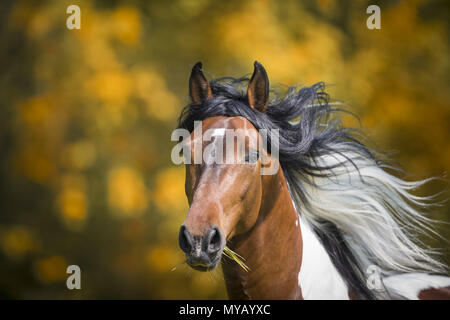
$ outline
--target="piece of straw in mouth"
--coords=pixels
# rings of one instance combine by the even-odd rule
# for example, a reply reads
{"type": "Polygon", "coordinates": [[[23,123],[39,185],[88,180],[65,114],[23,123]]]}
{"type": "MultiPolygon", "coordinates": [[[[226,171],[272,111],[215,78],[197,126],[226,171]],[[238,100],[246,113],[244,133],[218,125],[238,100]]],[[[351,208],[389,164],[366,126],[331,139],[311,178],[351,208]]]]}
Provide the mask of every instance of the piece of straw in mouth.
{"type": "Polygon", "coordinates": [[[180,263],[172,268],[170,271],[173,272],[174,271],[180,266],[186,263],[187,261],[186,260],[184,261],[181,263],[180,263]]]}
{"type": "Polygon", "coordinates": [[[223,252],[224,255],[230,259],[233,260],[247,272],[251,270],[250,269],[244,262],[245,259],[243,257],[236,253],[232,250],[229,247],[225,246],[223,252]]]}

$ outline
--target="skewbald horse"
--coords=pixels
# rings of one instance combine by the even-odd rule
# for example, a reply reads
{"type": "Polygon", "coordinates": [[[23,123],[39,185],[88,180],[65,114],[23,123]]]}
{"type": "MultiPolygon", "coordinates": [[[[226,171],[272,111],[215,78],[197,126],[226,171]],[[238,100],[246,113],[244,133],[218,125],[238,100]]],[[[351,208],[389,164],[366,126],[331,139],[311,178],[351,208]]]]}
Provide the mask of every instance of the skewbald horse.
{"type": "Polygon", "coordinates": [[[194,121],[202,121],[203,132],[210,129],[222,132],[227,129],[239,130],[245,137],[244,155],[234,148],[236,158],[243,157],[247,160],[251,154],[257,153],[256,161],[240,164],[199,163],[186,165],[185,191],[190,207],[179,234],[179,244],[192,268],[202,271],[213,270],[221,262],[228,294],[233,299],[450,299],[450,278],[438,274],[446,274],[447,268],[434,257],[435,252],[416,240],[418,234],[428,232],[433,221],[423,215],[417,208],[425,209],[433,205],[434,197],[418,197],[409,192],[433,179],[410,182],[398,178],[387,172],[395,169],[362,143],[359,131],[343,127],[336,115],[343,111],[330,104],[322,82],[302,89],[290,88],[285,96],[269,100],[269,81],[264,67],[256,61],[251,79],[222,78],[209,81],[204,76],[200,62],[193,67],[189,82],[190,103],[181,113],[178,127],[190,131],[190,152],[194,151],[196,142],[203,151],[216,141],[196,141],[194,121]],[[271,148],[259,149],[258,138],[260,129],[279,130],[279,159],[271,156],[271,148]],[[249,271],[234,263],[221,258],[226,246],[244,258],[249,271]],[[380,270],[378,288],[369,285],[367,270],[372,266],[380,270]],[[260,169],[274,161],[279,162],[280,170],[273,175],[260,175],[260,169]],[[260,160],[262,156],[270,161],[263,164],[260,160]]]}

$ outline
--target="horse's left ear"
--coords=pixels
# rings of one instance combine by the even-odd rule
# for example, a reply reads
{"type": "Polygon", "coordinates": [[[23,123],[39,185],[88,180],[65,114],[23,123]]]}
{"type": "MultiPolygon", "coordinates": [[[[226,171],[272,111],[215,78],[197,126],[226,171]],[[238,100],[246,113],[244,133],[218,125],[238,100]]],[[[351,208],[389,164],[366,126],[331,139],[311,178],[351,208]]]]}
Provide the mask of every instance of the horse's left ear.
{"type": "Polygon", "coordinates": [[[249,105],[253,108],[258,110],[263,113],[267,108],[269,95],[269,80],[266,72],[263,66],[259,62],[255,61],[254,64],[254,71],[252,76],[248,85],[247,93],[247,97],[249,105]]]}

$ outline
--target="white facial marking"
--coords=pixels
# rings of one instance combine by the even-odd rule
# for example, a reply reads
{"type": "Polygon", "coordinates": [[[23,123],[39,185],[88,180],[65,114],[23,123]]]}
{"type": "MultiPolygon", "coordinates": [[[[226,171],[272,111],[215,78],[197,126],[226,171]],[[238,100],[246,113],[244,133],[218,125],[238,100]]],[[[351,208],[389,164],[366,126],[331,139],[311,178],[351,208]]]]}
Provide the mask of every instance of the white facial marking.
{"type": "Polygon", "coordinates": [[[218,136],[224,136],[226,132],[226,129],[224,128],[216,128],[218,129],[214,129],[212,135],[211,133],[211,137],[218,136]]]}

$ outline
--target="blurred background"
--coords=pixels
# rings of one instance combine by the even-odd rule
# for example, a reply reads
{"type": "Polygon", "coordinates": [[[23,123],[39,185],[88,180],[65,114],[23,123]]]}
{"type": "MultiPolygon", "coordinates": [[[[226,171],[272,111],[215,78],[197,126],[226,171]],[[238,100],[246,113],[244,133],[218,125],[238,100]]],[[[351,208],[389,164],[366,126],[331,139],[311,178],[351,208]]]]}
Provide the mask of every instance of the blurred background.
{"type": "MultiPolygon", "coordinates": [[[[375,1],[292,1],[237,1],[187,0],[165,1],[22,1],[2,0],[0,8],[0,298],[77,299],[99,298],[208,299],[227,298],[220,270],[212,273],[197,273],[184,265],[170,271],[185,260],[177,242],[178,229],[185,217],[187,205],[184,193],[184,167],[172,165],[170,136],[182,107],[188,103],[187,93],[189,72],[195,62],[202,61],[209,77],[251,75],[254,60],[262,61],[273,84],[308,85],[321,81],[327,82],[332,97],[348,103],[361,118],[361,125],[378,147],[393,152],[394,157],[413,179],[441,175],[450,170],[450,92],[449,1],[380,1],[382,30],[368,30],[366,8],[375,1]],[[67,290],[66,285],[66,267],[72,264],[80,265],[82,290],[67,290]],[[70,30],[66,27],[67,7],[72,4],[81,7],[81,30],[70,30]]],[[[430,214],[434,218],[450,221],[450,203],[430,214]]],[[[443,189],[446,184],[435,184],[419,191],[426,195],[443,189]]],[[[449,263],[448,243],[433,240],[432,245],[444,248],[444,259],[449,263]]],[[[444,238],[450,238],[449,226],[439,229],[444,238]]],[[[348,125],[359,126],[356,120],[344,119],[348,125]]]]}

